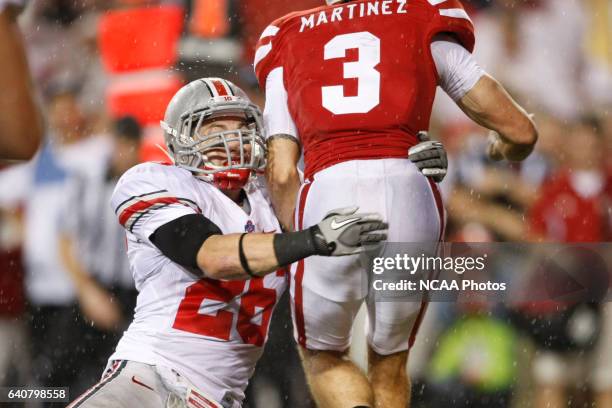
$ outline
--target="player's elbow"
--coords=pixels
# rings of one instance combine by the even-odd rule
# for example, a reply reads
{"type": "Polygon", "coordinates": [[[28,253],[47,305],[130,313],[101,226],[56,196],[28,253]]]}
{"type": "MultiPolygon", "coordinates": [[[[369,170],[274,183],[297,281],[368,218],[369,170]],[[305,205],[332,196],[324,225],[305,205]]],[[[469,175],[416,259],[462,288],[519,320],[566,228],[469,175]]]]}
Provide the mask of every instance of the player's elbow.
{"type": "Polygon", "coordinates": [[[199,268],[205,277],[218,280],[223,279],[230,280],[235,278],[240,273],[240,267],[235,255],[227,254],[223,254],[222,251],[213,251],[203,249],[198,252],[196,260],[199,268]]]}
{"type": "Polygon", "coordinates": [[[520,121],[514,125],[511,129],[506,135],[510,137],[512,141],[515,145],[527,147],[531,147],[535,145],[538,139],[538,131],[532,119],[525,115],[524,120],[520,121]]]}
{"type": "Polygon", "coordinates": [[[299,184],[299,175],[298,171],[296,167],[280,167],[274,166],[269,169],[266,173],[266,177],[269,187],[273,190],[284,190],[295,183],[299,184]]]}
{"type": "Polygon", "coordinates": [[[533,151],[538,138],[538,133],[536,128],[531,119],[527,118],[524,126],[514,126],[509,132],[504,135],[510,143],[505,145],[502,155],[509,161],[521,161],[527,158],[533,151]]]}
{"type": "Polygon", "coordinates": [[[218,261],[213,258],[215,257],[209,257],[211,258],[206,258],[200,262],[198,262],[199,267],[202,272],[204,276],[213,279],[224,279],[224,269],[222,265],[218,261]]]}

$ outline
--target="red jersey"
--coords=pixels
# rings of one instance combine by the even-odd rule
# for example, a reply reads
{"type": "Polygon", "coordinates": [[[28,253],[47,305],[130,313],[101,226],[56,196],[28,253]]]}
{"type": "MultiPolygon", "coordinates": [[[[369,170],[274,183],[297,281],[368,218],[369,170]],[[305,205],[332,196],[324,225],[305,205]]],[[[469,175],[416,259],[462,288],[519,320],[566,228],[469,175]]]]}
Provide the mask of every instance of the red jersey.
{"type": "Polygon", "coordinates": [[[299,134],[304,151],[307,177],[331,165],[350,160],[388,158],[406,158],[408,149],[417,142],[416,133],[428,129],[437,82],[437,74],[430,49],[433,36],[439,33],[452,33],[470,53],[475,43],[473,25],[459,0],[388,0],[384,1],[360,0],[332,6],[326,6],[290,14],[277,20],[265,29],[258,44],[254,66],[260,85],[264,89],[269,72],[282,67],[284,85],[288,96],[287,104],[299,134]]]}
{"type": "Polygon", "coordinates": [[[563,171],[544,185],[539,198],[530,209],[530,226],[533,231],[551,240],[561,242],[601,242],[610,240],[607,209],[610,205],[605,189],[598,193],[588,197],[581,196],[572,185],[569,172],[563,171]]]}

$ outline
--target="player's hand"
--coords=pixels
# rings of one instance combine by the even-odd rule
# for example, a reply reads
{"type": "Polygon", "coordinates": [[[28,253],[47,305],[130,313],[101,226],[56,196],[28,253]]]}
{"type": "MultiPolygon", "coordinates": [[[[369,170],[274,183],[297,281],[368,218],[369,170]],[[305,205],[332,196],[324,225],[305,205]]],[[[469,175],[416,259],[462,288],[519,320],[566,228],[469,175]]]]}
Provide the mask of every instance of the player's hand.
{"type": "Polygon", "coordinates": [[[384,222],[381,215],[377,213],[357,213],[358,207],[348,207],[330,211],[319,224],[314,227],[314,234],[317,247],[321,255],[334,256],[353,255],[365,251],[367,245],[375,245],[387,239],[387,234],[388,224],[384,222]]]}
{"type": "Polygon", "coordinates": [[[447,173],[448,162],[447,158],[447,154],[442,143],[430,140],[427,132],[422,131],[417,134],[420,143],[410,148],[408,152],[408,158],[418,167],[422,174],[433,179],[437,183],[441,182],[447,173]]]}
{"type": "MultiPolygon", "coordinates": [[[[526,154],[520,149],[520,158],[512,157],[516,155],[509,155],[509,150],[513,145],[508,143],[503,140],[498,132],[491,130],[488,135],[488,139],[489,143],[487,149],[487,155],[491,160],[496,161],[500,161],[506,159],[517,161],[521,161],[531,153],[533,146],[529,146],[526,154]]],[[[528,114],[529,118],[533,121],[535,116],[532,114],[528,114]]]]}
{"type": "Polygon", "coordinates": [[[489,143],[487,149],[487,155],[491,160],[496,161],[500,161],[504,159],[502,151],[502,146],[503,142],[500,137],[498,133],[494,131],[490,131],[488,137],[489,143]]]}

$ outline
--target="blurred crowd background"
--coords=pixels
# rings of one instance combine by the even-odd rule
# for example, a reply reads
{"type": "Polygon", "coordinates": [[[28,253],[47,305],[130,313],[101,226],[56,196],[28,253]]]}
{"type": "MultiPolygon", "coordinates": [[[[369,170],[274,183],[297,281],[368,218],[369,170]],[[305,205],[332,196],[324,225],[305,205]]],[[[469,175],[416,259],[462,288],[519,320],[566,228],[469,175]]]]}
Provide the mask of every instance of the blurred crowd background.
{"type": "MultiPolygon", "coordinates": [[[[264,98],[256,83],[251,64],[257,39],[267,24],[288,12],[320,6],[323,0],[107,0],[31,0],[20,19],[32,73],[46,120],[46,141],[31,163],[3,164],[0,176],[0,385],[70,386],[72,399],[97,381],[116,342],[131,319],[136,295],[126,261],[123,234],[107,201],[115,182],[125,170],[141,161],[165,159],[159,121],[171,96],[184,82],[203,76],[221,76],[237,83],[263,108],[264,98]]],[[[442,185],[448,213],[447,240],[453,242],[607,242],[612,232],[612,0],[463,0],[477,28],[476,58],[535,118],[541,135],[535,153],[522,164],[492,163],[485,156],[487,132],[471,123],[442,92],[435,105],[431,134],[445,144],[450,157],[449,174],[442,185]]],[[[414,407],[612,407],[612,311],[609,304],[559,305],[510,310],[502,305],[487,307],[466,302],[458,304],[432,303],[411,358],[414,407]],[[575,342],[566,335],[572,325],[592,330],[587,342],[575,342]]],[[[276,310],[268,345],[248,392],[247,407],[312,407],[292,339],[287,299],[276,310]]]]}

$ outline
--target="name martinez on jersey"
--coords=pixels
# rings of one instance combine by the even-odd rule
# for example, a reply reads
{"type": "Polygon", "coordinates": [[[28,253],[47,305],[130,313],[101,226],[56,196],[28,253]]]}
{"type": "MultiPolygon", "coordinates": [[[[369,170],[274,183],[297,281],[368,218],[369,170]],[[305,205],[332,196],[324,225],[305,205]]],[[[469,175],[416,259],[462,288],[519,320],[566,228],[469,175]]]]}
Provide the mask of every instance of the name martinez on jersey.
{"type": "Polygon", "coordinates": [[[330,10],[322,11],[301,17],[301,25],[300,32],[303,32],[306,28],[311,29],[325,23],[340,21],[344,19],[350,19],[366,17],[372,15],[380,15],[407,14],[406,4],[409,0],[386,0],[364,3],[349,3],[332,9],[329,18],[327,14],[330,10]]]}

